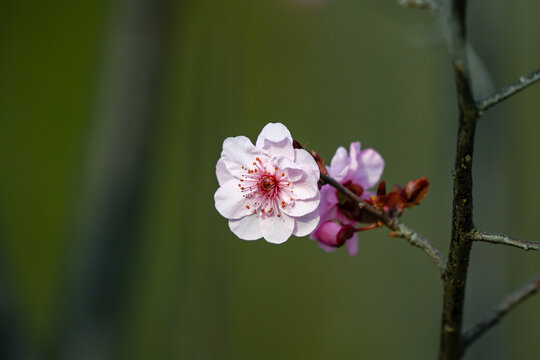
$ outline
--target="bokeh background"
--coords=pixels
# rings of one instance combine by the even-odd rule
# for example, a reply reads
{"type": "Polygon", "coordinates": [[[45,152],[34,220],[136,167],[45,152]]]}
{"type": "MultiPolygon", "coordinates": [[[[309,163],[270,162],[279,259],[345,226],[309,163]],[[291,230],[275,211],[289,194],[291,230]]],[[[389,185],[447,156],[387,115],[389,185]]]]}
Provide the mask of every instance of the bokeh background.
{"type": "MultiPolygon", "coordinates": [[[[394,1],[222,0],[11,1],[0,1],[0,349],[4,359],[434,359],[437,353],[442,289],[434,266],[423,253],[383,230],[361,233],[359,254],[351,259],[343,249],[327,255],[309,238],[292,238],[281,246],[238,240],[214,208],[213,194],[217,187],[214,170],[225,136],[245,135],[254,140],[266,122],[286,123],[295,138],[330,160],[337,148],[356,140],[381,152],[387,163],[383,177],[390,185],[426,175],[431,182],[430,193],[421,206],[407,212],[403,219],[447,253],[450,227],[451,181],[457,117],[453,80],[443,34],[429,11],[401,9],[394,1]]],[[[539,84],[485,114],[478,127],[475,160],[475,220],[480,229],[538,241],[540,155],[539,84]]],[[[471,0],[469,18],[471,44],[485,64],[475,66],[481,96],[540,66],[540,3],[536,1],[471,0]]],[[[478,243],[473,248],[464,322],[471,324],[502,299],[504,295],[540,271],[538,253],[478,243]]],[[[539,359],[540,301],[538,294],[523,304],[469,350],[466,359],[539,359]]]]}

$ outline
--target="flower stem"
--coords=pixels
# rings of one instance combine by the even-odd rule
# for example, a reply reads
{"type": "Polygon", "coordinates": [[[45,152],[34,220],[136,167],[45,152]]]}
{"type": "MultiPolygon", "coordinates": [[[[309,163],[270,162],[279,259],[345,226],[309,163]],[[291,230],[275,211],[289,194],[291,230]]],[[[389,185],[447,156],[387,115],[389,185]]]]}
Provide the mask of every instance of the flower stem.
{"type": "Polygon", "coordinates": [[[391,218],[373,206],[367,203],[353,192],[345,187],[333,178],[328,175],[321,172],[320,176],[322,180],[350,198],[354,201],[358,203],[358,206],[367,211],[372,215],[377,218],[380,222],[393,231],[392,235],[396,237],[404,238],[411,244],[423,250],[431,259],[437,267],[441,276],[443,276],[447,266],[447,261],[443,254],[429,241],[424,237],[408,227],[396,218],[391,218]]]}

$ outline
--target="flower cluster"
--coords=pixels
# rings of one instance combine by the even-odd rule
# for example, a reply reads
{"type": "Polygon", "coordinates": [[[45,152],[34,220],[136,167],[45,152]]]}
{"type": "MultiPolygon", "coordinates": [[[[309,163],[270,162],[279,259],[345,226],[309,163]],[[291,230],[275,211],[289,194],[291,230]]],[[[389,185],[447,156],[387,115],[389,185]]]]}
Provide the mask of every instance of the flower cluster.
{"type": "MultiPolygon", "coordinates": [[[[358,250],[357,222],[373,222],[373,219],[363,212],[356,203],[329,185],[324,185],[321,189],[321,203],[319,207],[320,223],[316,230],[311,234],[312,238],[317,240],[320,247],[327,251],[332,251],[344,244],[349,252],[352,257],[358,250]]],[[[375,185],[379,180],[384,168],[384,161],[381,155],[373,149],[361,150],[360,142],[354,142],[350,145],[349,154],[344,147],[339,147],[326,170],[328,175],[365,200],[369,200],[373,193],[367,190],[375,185]]]]}
{"type": "Polygon", "coordinates": [[[382,226],[381,218],[395,219],[401,215],[404,209],[418,204],[428,191],[429,183],[425,177],[408,182],[403,188],[396,185],[387,194],[384,180],[378,186],[376,192],[371,191],[381,177],[384,167],[384,160],[378,152],[370,148],[362,150],[359,142],[353,142],[348,151],[342,147],[338,148],[329,166],[325,166],[321,158],[314,151],[310,154],[297,142],[293,140],[288,129],[278,122],[265,125],[254,146],[245,136],[232,137],[225,139],[221,156],[216,165],[216,174],[220,186],[214,195],[216,210],[228,220],[231,231],[243,240],[255,240],[262,237],[269,242],[278,244],[287,240],[291,235],[300,236],[310,235],[325,251],[332,251],[344,245],[352,257],[358,250],[358,232],[382,226]],[[320,181],[320,173],[328,175],[370,206],[373,211],[368,211],[352,199],[331,186],[320,181]]]}

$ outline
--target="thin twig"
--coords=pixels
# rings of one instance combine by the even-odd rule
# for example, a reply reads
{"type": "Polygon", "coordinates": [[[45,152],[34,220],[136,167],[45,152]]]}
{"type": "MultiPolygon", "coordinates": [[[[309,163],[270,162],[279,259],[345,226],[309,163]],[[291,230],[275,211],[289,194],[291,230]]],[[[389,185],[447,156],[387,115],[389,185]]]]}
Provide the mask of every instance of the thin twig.
{"type": "Polygon", "coordinates": [[[540,80],[540,68],[535,71],[530,73],[519,78],[509,85],[500,89],[489,95],[483,98],[476,101],[476,104],[479,111],[481,113],[485,111],[491,107],[503,101],[522,90],[540,80]]]}
{"type": "Polygon", "coordinates": [[[480,241],[511,246],[520,248],[527,251],[530,250],[540,250],[540,242],[531,241],[527,240],[523,240],[502,235],[487,233],[476,230],[471,233],[471,239],[476,241],[480,241]]]}
{"type": "Polygon", "coordinates": [[[403,238],[407,240],[410,244],[419,248],[425,252],[431,259],[438,268],[441,276],[443,275],[446,270],[447,266],[447,261],[444,255],[431,242],[421,235],[414,230],[409,228],[400,221],[395,219],[393,226],[388,226],[394,230],[394,236],[403,238]]]}
{"type": "Polygon", "coordinates": [[[506,297],[500,304],[489,312],[482,320],[478,322],[465,332],[462,338],[462,348],[465,349],[490,328],[499,322],[503,316],[530,296],[537,292],[540,287],[540,274],[539,274],[506,297]]]}
{"type": "Polygon", "coordinates": [[[328,184],[332,186],[356,202],[363,209],[367,211],[381,221],[384,225],[394,231],[393,236],[406,239],[409,243],[421,249],[428,255],[439,270],[441,276],[443,275],[446,269],[447,261],[443,254],[428,240],[424,237],[408,227],[397,219],[392,218],[388,216],[381,211],[366,202],[350,190],[328,175],[321,173],[321,178],[328,184]]]}

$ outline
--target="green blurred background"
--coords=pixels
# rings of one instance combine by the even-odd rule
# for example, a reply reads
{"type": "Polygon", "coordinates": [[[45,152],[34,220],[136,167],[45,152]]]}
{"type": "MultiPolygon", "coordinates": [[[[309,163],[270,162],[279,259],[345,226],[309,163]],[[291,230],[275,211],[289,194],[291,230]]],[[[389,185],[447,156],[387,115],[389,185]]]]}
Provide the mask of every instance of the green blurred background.
{"type": "MultiPolygon", "coordinates": [[[[437,356],[442,291],[435,267],[423,253],[382,230],[361,233],[359,254],[351,259],[344,250],[326,254],[307,238],[292,238],[281,246],[238,240],[214,208],[213,194],[217,187],[214,170],[225,136],[245,135],[254,140],[266,122],[286,123],[295,138],[330,160],[336,148],[356,140],[379,151],[386,160],[385,180],[392,185],[426,175],[432,184],[423,205],[407,212],[403,219],[447,253],[450,227],[451,180],[457,116],[452,75],[443,36],[429,11],[404,10],[391,1],[341,0],[325,1],[247,0],[20,1],[0,1],[0,343],[6,359],[431,359],[437,356]]],[[[479,124],[475,160],[475,219],[479,228],[532,240],[538,240],[540,154],[539,85],[488,112],[479,124]]],[[[540,66],[540,2],[529,0],[512,2],[476,0],[469,5],[470,40],[492,78],[481,77],[480,96],[540,66]]],[[[493,245],[474,245],[466,303],[466,325],[479,318],[511,290],[540,271],[540,255],[493,245]]],[[[468,351],[466,359],[539,359],[540,299],[538,295],[528,300],[468,351]]]]}

